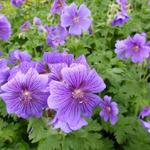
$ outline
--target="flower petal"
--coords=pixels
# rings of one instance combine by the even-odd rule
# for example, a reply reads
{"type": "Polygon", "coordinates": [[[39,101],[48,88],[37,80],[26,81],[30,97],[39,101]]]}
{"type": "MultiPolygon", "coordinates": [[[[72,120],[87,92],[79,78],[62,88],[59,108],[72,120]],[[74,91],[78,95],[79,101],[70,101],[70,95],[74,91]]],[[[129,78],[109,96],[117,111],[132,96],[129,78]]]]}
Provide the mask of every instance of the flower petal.
{"type": "Polygon", "coordinates": [[[86,91],[96,93],[103,91],[106,87],[106,86],[102,78],[98,75],[94,69],[92,70],[91,70],[87,77],[85,81],[86,84],[85,84],[83,89],[86,91]]]}
{"type": "Polygon", "coordinates": [[[79,88],[85,79],[87,75],[87,68],[83,65],[80,65],[76,66],[70,68],[66,68],[62,69],[62,76],[64,80],[66,83],[74,88],[79,88]]]}
{"type": "Polygon", "coordinates": [[[89,93],[84,95],[84,99],[83,103],[80,104],[80,108],[83,116],[86,117],[91,117],[92,116],[92,112],[94,108],[95,107],[99,104],[101,100],[100,97],[94,94],[91,94],[89,93]]]}
{"type": "Polygon", "coordinates": [[[72,100],[71,97],[71,93],[69,89],[67,88],[65,84],[60,82],[54,81],[53,80],[50,84],[50,92],[51,94],[48,99],[48,104],[49,108],[53,109],[57,109],[65,106],[72,100]]]}

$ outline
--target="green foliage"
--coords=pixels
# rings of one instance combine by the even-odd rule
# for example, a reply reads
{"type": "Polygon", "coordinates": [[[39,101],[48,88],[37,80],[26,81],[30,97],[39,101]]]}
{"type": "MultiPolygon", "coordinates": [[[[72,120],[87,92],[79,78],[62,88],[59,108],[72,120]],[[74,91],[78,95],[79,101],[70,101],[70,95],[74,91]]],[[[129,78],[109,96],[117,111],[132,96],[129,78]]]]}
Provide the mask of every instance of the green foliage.
{"type": "MultiPolygon", "coordinates": [[[[150,39],[150,16],[149,18],[150,11],[150,7],[147,3],[147,0],[130,0],[129,4],[131,20],[121,27],[112,27],[108,21],[110,15],[114,14],[108,14],[111,5],[115,3],[115,0],[74,0],[74,2],[80,5],[83,2],[90,8],[93,21],[92,30],[92,34],[85,33],[80,37],[68,37],[66,44],[59,47],[60,51],[67,49],[71,53],[75,54],[76,57],[82,54],[86,56],[91,67],[95,68],[98,73],[102,76],[105,81],[107,88],[101,96],[106,95],[111,95],[113,99],[118,103],[120,112],[119,116],[119,120],[117,124],[113,126],[103,121],[99,116],[99,108],[96,108],[93,118],[87,120],[88,122],[88,126],[84,127],[80,130],[67,134],[63,133],[59,130],[54,130],[51,125],[48,124],[50,118],[46,117],[38,118],[31,118],[27,120],[20,119],[13,115],[8,115],[5,108],[5,104],[0,100],[0,150],[116,150],[150,150],[150,136],[142,126],[138,118],[138,115],[143,106],[150,104],[150,81],[147,70],[147,62],[140,64],[133,64],[130,60],[124,61],[118,60],[114,52],[114,47],[116,40],[125,38],[129,35],[133,35],[137,32],[147,32],[147,38],[150,39]]],[[[27,50],[32,55],[34,60],[38,60],[41,58],[44,51],[51,51],[51,47],[47,46],[45,40],[45,33],[39,33],[34,25],[29,31],[21,34],[19,27],[24,21],[29,20],[32,22],[34,16],[40,17],[43,23],[43,24],[54,25],[59,24],[59,16],[48,14],[53,0],[27,0],[27,3],[19,9],[14,7],[10,4],[10,0],[4,0],[0,2],[2,3],[4,8],[0,12],[5,14],[9,19],[12,25],[13,33],[9,41],[5,42],[0,41],[0,48],[6,56],[9,51],[15,49],[27,50]]],[[[73,0],[66,1],[70,4],[73,0]]]]}

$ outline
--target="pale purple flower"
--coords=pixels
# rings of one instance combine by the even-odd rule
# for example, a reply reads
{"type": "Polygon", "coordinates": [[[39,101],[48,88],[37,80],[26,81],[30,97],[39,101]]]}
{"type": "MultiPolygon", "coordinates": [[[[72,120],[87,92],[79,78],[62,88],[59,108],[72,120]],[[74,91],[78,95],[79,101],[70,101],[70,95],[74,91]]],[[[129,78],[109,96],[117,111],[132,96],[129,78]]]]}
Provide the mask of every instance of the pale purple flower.
{"type": "Polygon", "coordinates": [[[52,77],[53,79],[55,74],[57,75],[56,76],[55,78],[58,78],[59,75],[60,77],[59,73],[60,75],[60,67],[63,66],[61,67],[65,66],[69,66],[74,60],[74,55],[70,54],[69,54],[66,52],[61,53],[59,52],[44,52],[43,56],[43,60],[38,62],[37,61],[37,65],[36,68],[39,73],[42,74],[49,73],[47,74],[51,73],[49,79],[50,81],[52,77]],[[58,72],[56,73],[56,69],[58,72]],[[58,64],[58,69],[57,67],[58,64]]]}
{"type": "Polygon", "coordinates": [[[65,8],[62,14],[61,15],[61,26],[65,27],[69,27],[69,33],[75,35],[79,35],[83,32],[81,31],[87,31],[91,25],[92,21],[90,18],[90,11],[84,4],[80,5],[79,10],[77,7],[75,3],[73,3],[69,6],[65,7],[65,8]]]}
{"type": "Polygon", "coordinates": [[[57,111],[56,117],[57,115],[58,120],[67,123],[68,126],[74,130],[74,129],[79,127],[79,128],[83,126],[83,124],[80,125],[81,122],[80,122],[83,117],[88,117],[88,118],[92,116],[92,112],[93,108],[99,104],[100,100],[100,98],[94,93],[102,92],[105,88],[106,87],[104,82],[101,77],[97,74],[95,70],[88,70],[86,66],[79,64],[75,66],[66,67],[61,70],[62,78],[62,82],[58,81],[51,81],[50,86],[50,92],[51,94],[48,99],[48,107],[57,111]]]}
{"type": "Polygon", "coordinates": [[[103,101],[102,99],[99,105],[102,110],[101,109],[100,116],[104,118],[104,121],[106,121],[110,120],[110,122],[112,125],[116,124],[117,120],[118,122],[118,118],[117,116],[119,112],[118,106],[116,102],[111,102],[111,97],[109,96],[104,96],[104,97],[103,101]]]}
{"type": "Polygon", "coordinates": [[[33,24],[39,26],[43,25],[42,24],[42,22],[40,18],[36,17],[34,17],[33,20],[33,24]]]}
{"type": "Polygon", "coordinates": [[[10,64],[11,64],[15,65],[20,63],[21,62],[26,61],[30,62],[31,61],[31,57],[29,53],[27,51],[13,50],[14,51],[10,51],[9,54],[9,58],[8,59],[10,64]]]}
{"type": "Polygon", "coordinates": [[[127,47],[125,43],[125,40],[118,40],[115,45],[115,53],[116,53],[118,58],[121,59],[126,59],[126,52],[125,54],[126,50],[126,46],[127,47]]]}
{"type": "Polygon", "coordinates": [[[150,5],[150,0],[148,0],[147,4],[150,5]]]}
{"type": "Polygon", "coordinates": [[[62,81],[62,74],[61,73],[62,69],[67,67],[69,66],[65,63],[56,63],[58,64],[53,64],[49,65],[50,72],[49,77],[49,83],[53,80],[58,81],[62,81]]]}
{"type": "Polygon", "coordinates": [[[112,21],[112,26],[121,26],[127,22],[130,18],[130,16],[128,16],[128,14],[126,12],[122,11],[120,12],[118,12],[114,19],[112,21]]]}
{"type": "Polygon", "coordinates": [[[0,60],[0,93],[1,91],[1,86],[6,83],[10,74],[10,69],[7,65],[7,60],[3,58],[1,59],[0,60]]]}
{"type": "Polygon", "coordinates": [[[134,63],[139,63],[144,61],[144,59],[149,57],[150,49],[150,47],[145,44],[147,44],[146,41],[146,37],[140,34],[136,34],[132,37],[129,36],[126,40],[125,43],[127,47],[126,48],[126,56],[127,58],[131,58],[134,63]]]}
{"type": "Polygon", "coordinates": [[[11,25],[5,15],[1,14],[0,15],[0,39],[5,41],[8,40],[12,32],[11,29],[11,25]]]}
{"type": "Polygon", "coordinates": [[[4,54],[2,53],[4,52],[0,51],[0,57],[4,54]]]}
{"type": "Polygon", "coordinates": [[[21,25],[20,30],[23,32],[25,32],[31,28],[31,24],[30,21],[26,21],[21,25]]]}
{"type": "Polygon", "coordinates": [[[24,4],[26,0],[11,0],[12,5],[16,7],[20,7],[24,4]]]}
{"type": "Polygon", "coordinates": [[[127,5],[127,0],[116,0],[116,2],[120,5],[127,5]]]}
{"type": "Polygon", "coordinates": [[[87,62],[86,57],[83,55],[82,55],[80,56],[75,60],[74,59],[74,63],[86,65],[84,66],[87,66],[88,69],[89,66],[87,62]]]}
{"type": "Polygon", "coordinates": [[[121,9],[122,10],[126,10],[127,4],[127,0],[116,0],[116,2],[120,5],[121,9]]]}
{"type": "Polygon", "coordinates": [[[20,71],[25,74],[26,73],[27,73],[30,68],[35,68],[36,70],[37,63],[32,61],[27,62],[29,61],[23,61],[21,62],[16,66],[13,67],[10,71],[10,75],[8,80],[12,80],[10,79],[14,78],[15,75],[20,71]]]}
{"type": "Polygon", "coordinates": [[[51,13],[54,14],[56,13],[61,14],[66,5],[66,0],[54,0],[54,2],[51,9],[51,13]]]}
{"type": "Polygon", "coordinates": [[[47,100],[48,94],[49,93],[45,92],[45,88],[47,85],[47,79],[43,78],[43,76],[40,76],[35,69],[32,68],[28,70],[29,71],[25,74],[21,73],[23,72],[18,72],[14,77],[14,78],[10,80],[5,84],[1,87],[1,88],[3,92],[0,96],[1,96],[3,100],[6,104],[8,114],[9,113],[14,113],[18,116],[24,118],[28,118],[33,116],[38,117],[40,117],[42,114],[42,110],[47,107],[47,100]]]}
{"type": "Polygon", "coordinates": [[[63,120],[58,119],[56,115],[55,117],[51,123],[53,125],[54,129],[59,129],[59,128],[66,133],[69,133],[73,131],[74,130],[78,130],[84,126],[88,125],[87,124],[87,122],[83,119],[81,118],[78,123],[79,124],[73,125],[69,125],[68,123],[63,120]]]}
{"type": "Polygon", "coordinates": [[[3,6],[0,2],[0,10],[4,9],[3,8],[3,6]]]}
{"type": "Polygon", "coordinates": [[[69,65],[73,62],[74,56],[73,54],[69,54],[66,52],[61,52],[63,53],[57,52],[44,52],[43,59],[47,64],[52,64],[61,63],[65,63],[69,65]]]}
{"type": "Polygon", "coordinates": [[[150,106],[145,106],[141,112],[140,113],[139,117],[144,128],[146,128],[150,134],[150,121],[145,121],[144,118],[148,116],[150,116],[150,106]]]}
{"type": "Polygon", "coordinates": [[[68,34],[68,33],[65,28],[64,28],[60,26],[57,26],[53,27],[48,27],[48,32],[46,40],[46,42],[49,46],[56,47],[60,45],[64,45],[65,44],[65,40],[68,34]]]}

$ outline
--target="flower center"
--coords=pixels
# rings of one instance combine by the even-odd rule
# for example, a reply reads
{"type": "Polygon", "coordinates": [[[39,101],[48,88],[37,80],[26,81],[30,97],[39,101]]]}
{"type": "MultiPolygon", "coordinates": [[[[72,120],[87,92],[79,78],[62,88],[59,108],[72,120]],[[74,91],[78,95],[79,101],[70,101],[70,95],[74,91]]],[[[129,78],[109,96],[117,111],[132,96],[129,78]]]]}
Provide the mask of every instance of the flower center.
{"type": "Polygon", "coordinates": [[[107,112],[110,112],[111,111],[111,107],[109,106],[107,106],[106,109],[107,112]]]}
{"type": "Polygon", "coordinates": [[[29,91],[25,90],[24,92],[23,90],[23,99],[25,103],[30,101],[32,99],[31,94],[29,91]]]}
{"type": "Polygon", "coordinates": [[[73,18],[73,22],[75,23],[79,23],[80,20],[78,16],[77,16],[73,18]]]}
{"type": "Polygon", "coordinates": [[[136,45],[133,47],[134,51],[138,52],[139,51],[139,47],[140,46],[136,45]]]}
{"type": "Polygon", "coordinates": [[[84,95],[82,90],[78,89],[75,89],[72,94],[73,94],[73,98],[78,99],[83,98],[83,94],[84,95]]]}

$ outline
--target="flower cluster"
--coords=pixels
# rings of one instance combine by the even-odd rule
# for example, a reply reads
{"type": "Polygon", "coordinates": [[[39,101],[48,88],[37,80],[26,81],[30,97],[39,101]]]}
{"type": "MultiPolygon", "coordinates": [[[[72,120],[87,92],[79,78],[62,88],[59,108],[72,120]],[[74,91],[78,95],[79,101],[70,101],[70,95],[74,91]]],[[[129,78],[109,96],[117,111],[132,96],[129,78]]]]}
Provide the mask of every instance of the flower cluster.
{"type": "Polygon", "coordinates": [[[127,11],[127,0],[116,0],[116,1],[118,4],[120,8],[120,10],[112,21],[112,25],[115,26],[120,26],[126,23],[130,18],[130,16],[128,16],[127,11]]]}
{"type": "Polygon", "coordinates": [[[146,35],[145,33],[139,34],[138,33],[136,34],[132,37],[130,36],[126,39],[122,40],[118,40],[116,43],[115,48],[115,52],[117,55],[119,59],[129,59],[129,57],[132,61],[132,62],[136,63],[140,63],[144,61],[145,59],[149,57],[150,53],[150,48],[146,40],[146,35]]]}
{"type": "Polygon", "coordinates": [[[150,116],[150,106],[145,106],[141,112],[140,111],[139,117],[144,128],[146,128],[150,134],[150,121],[145,121],[145,119],[144,118],[148,116],[150,116]]]}
{"type": "MultiPolygon", "coordinates": [[[[56,13],[60,15],[60,22],[58,25],[54,26],[43,25],[41,19],[37,17],[34,17],[33,20],[33,25],[37,26],[38,27],[38,31],[41,32],[43,31],[46,32],[46,43],[53,48],[55,48],[61,45],[64,45],[66,40],[69,35],[81,35],[84,31],[88,31],[92,23],[92,21],[90,17],[90,10],[83,4],[78,8],[77,9],[77,5],[74,3],[68,6],[65,0],[55,0],[53,4],[51,9],[51,13],[54,14],[56,13]]],[[[24,32],[28,31],[31,27],[31,25],[30,21],[27,21],[23,23],[20,28],[21,31],[24,32]]]]}
{"type": "Polygon", "coordinates": [[[46,26],[47,35],[46,42],[47,44],[53,47],[56,47],[60,45],[64,45],[66,39],[68,35],[81,35],[83,31],[88,31],[92,23],[92,21],[90,18],[90,10],[83,4],[78,8],[77,9],[77,5],[74,3],[68,6],[65,0],[54,0],[54,2],[51,9],[51,13],[54,14],[56,13],[60,15],[60,21],[59,25],[55,26],[49,26],[51,27],[46,26]]]}
{"type": "Polygon", "coordinates": [[[0,59],[1,67],[1,71],[0,82],[1,86],[0,95],[6,105],[7,111],[9,113],[15,113],[18,117],[25,118],[25,119],[33,116],[36,117],[41,117],[43,110],[50,109],[55,110],[56,113],[54,118],[50,124],[55,128],[61,128],[65,132],[70,132],[74,130],[77,130],[86,125],[87,125],[85,118],[91,118],[93,110],[96,106],[100,106],[102,109],[100,116],[104,117],[105,122],[106,120],[107,122],[109,117],[112,125],[117,122],[118,108],[115,102],[110,103],[111,97],[105,96],[103,100],[96,94],[102,92],[106,87],[106,86],[103,80],[97,73],[95,69],[91,69],[87,62],[83,54],[75,60],[73,55],[66,52],[61,53],[59,52],[45,52],[41,61],[33,61],[30,55],[25,51],[15,50],[10,52],[8,59],[0,59]],[[8,68],[8,64],[11,64],[12,68],[8,68]]]}

